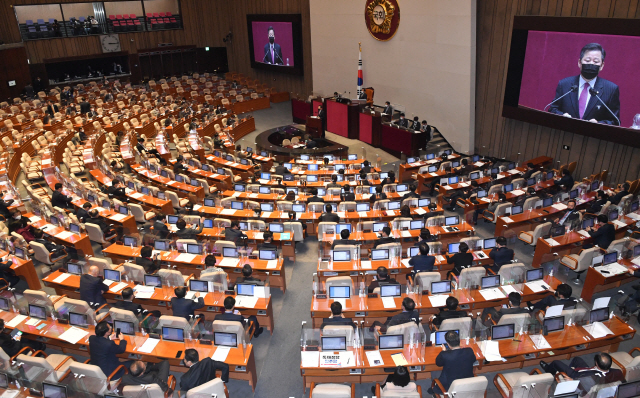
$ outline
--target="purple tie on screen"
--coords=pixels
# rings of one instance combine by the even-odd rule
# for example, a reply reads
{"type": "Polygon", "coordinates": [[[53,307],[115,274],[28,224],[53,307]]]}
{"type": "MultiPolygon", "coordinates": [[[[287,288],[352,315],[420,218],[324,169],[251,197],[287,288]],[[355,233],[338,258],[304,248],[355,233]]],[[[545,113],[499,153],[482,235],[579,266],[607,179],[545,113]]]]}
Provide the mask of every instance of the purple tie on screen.
{"type": "Polygon", "coordinates": [[[587,103],[587,98],[590,86],[588,82],[586,82],[583,87],[579,100],[579,112],[581,120],[583,118],[587,103]]]}
{"type": "Polygon", "coordinates": [[[272,45],[271,48],[271,57],[272,63],[275,63],[274,56],[274,49],[272,45]]]}

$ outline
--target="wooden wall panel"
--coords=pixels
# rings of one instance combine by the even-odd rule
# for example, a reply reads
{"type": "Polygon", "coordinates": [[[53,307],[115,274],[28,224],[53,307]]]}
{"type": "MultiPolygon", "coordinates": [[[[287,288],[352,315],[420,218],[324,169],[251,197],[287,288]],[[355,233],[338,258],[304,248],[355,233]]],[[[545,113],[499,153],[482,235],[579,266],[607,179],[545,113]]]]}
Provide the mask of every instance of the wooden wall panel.
{"type": "MultiPolygon", "coordinates": [[[[303,94],[311,92],[312,84],[311,51],[309,4],[308,0],[276,0],[266,1],[244,0],[181,0],[181,7],[184,29],[153,32],[131,33],[119,33],[122,50],[132,54],[137,53],[138,49],[148,49],[157,47],[158,43],[172,43],[177,46],[192,45],[199,47],[227,47],[229,67],[230,71],[237,71],[258,79],[280,90],[303,94]],[[260,13],[300,13],[302,17],[304,64],[304,76],[294,76],[252,69],[250,65],[246,14],[258,14],[260,13]],[[222,41],[230,29],[233,33],[233,42],[226,44],[222,41]]],[[[32,64],[40,63],[45,59],[78,56],[87,56],[102,52],[98,36],[80,37],[29,41],[25,42],[26,53],[32,64]]],[[[21,42],[13,5],[25,5],[51,3],[51,0],[7,0],[0,3],[0,39],[6,43],[21,42]]],[[[68,3],[78,2],[78,0],[54,0],[55,2],[68,3]]]]}
{"type": "Polygon", "coordinates": [[[478,3],[477,27],[476,112],[475,150],[479,153],[521,161],[542,155],[553,156],[557,163],[578,162],[576,174],[581,177],[596,173],[604,169],[609,170],[610,182],[618,182],[640,178],[640,148],[635,148],[501,117],[510,43],[510,34],[514,16],[525,15],[614,18],[640,18],[639,0],[484,0],[478,3]],[[568,145],[570,150],[563,150],[562,145],[568,145]]]}
{"type": "Polygon", "coordinates": [[[17,97],[23,92],[23,88],[32,81],[30,75],[24,47],[18,46],[11,48],[5,48],[0,51],[0,59],[3,59],[0,63],[0,99],[3,101],[17,97]],[[17,81],[15,86],[8,86],[8,82],[13,80],[17,81]]]}

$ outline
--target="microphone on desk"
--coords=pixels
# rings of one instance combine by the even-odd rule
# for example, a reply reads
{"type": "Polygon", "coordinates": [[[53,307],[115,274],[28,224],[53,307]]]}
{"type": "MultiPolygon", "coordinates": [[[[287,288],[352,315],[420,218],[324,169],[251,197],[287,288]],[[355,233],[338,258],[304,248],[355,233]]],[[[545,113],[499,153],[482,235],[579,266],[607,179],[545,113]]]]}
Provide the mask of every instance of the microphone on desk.
{"type": "Polygon", "coordinates": [[[553,101],[543,108],[543,111],[546,111],[548,107],[571,93],[576,91],[578,90],[578,86],[576,85],[572,85],[569,91],[561,96],[553,100],[553,101]]]}
{"type": "Polygon", "coordinates": [[[621,124],[621,123],[619,119],[606,104],[600,97],[598,91],[592,88],[590,88],[589,91],[590,94],[595,96],[605,107],[614,117],[617,121],[619,127],[621,124]]]}

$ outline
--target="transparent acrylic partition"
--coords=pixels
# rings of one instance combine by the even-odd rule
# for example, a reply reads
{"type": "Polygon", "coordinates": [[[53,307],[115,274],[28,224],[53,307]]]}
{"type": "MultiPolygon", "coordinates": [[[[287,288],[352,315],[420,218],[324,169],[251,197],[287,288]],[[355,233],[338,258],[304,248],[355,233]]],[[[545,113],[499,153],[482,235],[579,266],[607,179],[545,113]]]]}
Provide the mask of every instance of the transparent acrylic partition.
{"type": "Polygon", "coordinates": [[[67,392],[67,396],[71,397],[88,398],[111,393],[108,388],[109,384],[105,376],[105,379],[74,373],[73,372],[62,382],[66,382],[67,392]]]}
{"type": "Polygon", "coordinates": [[[91,307],[88,303],[78,300],[63,298],[60,304],[51,315],[57,319],[69,319],[70,313],[76,313],[86,315],[86,319],[89,325],[96,325],[99,318],[101,321],[108,312],[108,308],[102,308],[98,314],[95,313],[95,309],[91,307]]]}
{"type": "Polygon", "coordinates": [[[62,377],[62,372],[57,372],[51,369],[47,369],[33,364],[28,364],[16,359],[16,363],[15,367],[18,371],[13,375],[15,376],[14,381],[16,384],[16,388],[19,384],[22,387],[33,388],[42,392],[42,382],[54,383],[58,382],[58,377],[62,377]]]}
{"type": "Polygon", "coordinates": [[[301,329],[301,338],[300,342],[301,350],[301,363],[303,367],[350,367],[361,366],[363,363],[361,348],[363,339],[361,331],[356,327],[349,325],[328,325],[321,329],[310,328],[304,324],[301,329]],[[331,353],[333,359],[326,360],[326,353],[331,353]]]}

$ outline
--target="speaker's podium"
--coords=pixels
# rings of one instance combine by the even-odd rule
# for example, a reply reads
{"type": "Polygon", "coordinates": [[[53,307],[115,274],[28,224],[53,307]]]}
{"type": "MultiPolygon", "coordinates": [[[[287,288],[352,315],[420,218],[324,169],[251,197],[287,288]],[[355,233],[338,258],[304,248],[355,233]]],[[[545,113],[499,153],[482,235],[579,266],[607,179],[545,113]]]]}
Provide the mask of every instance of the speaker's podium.
{"type": "Polygon", "coordinates": [[[343,98],[326,101],[327,121],[327,131],[331,132],[346,138],[355,139],[359,139],[359,106],[358,101],[350,100],[343,98]]]}
{"type": "Polygon", "coordinates": [[[316,138],[320,138],[323,132],[322,125],[322,121],[320,117],[314,116],[306,116],[306,131],[311,137],[316,138]]]}

